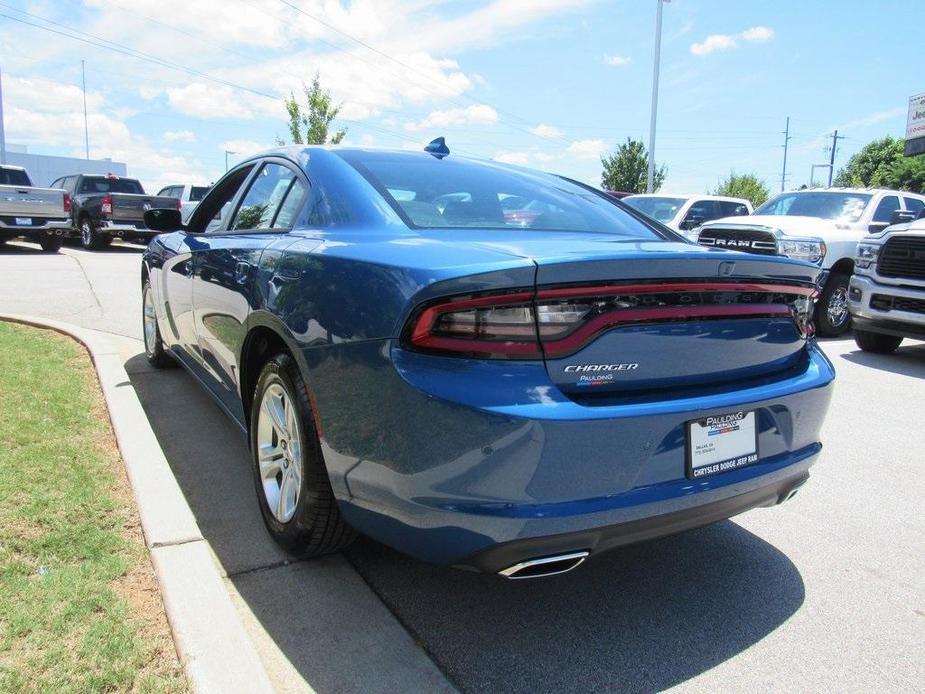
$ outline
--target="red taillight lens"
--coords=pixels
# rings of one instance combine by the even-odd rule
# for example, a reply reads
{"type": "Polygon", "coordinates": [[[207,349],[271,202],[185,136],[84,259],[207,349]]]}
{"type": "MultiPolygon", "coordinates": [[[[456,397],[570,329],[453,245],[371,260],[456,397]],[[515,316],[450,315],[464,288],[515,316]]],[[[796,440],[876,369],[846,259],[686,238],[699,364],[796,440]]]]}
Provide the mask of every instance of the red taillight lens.
{"type": "Polygon", "coordinates": [[[112,197],[109,195],[105,195],[101,201],[101,211],[102,215],[107,216],[111,216],[112,212],[112,197]]]}
{"type": "Polygon", "coordinates": [[[63,198],[63,211],[70,214],[71,208],[71,198],[68,192],[65,192],[63,198]]]}
{"type": "Polygon", "coordinates": [[[541,357],[532,305],[533,292],[520,292],[511,294],[486,297],[454,299],[431,306],[423,310],[412,324],[408,339],[412,346],[422,349],[484,357],[529,359],[541,357]]]}
{"type": "Polygon", "coordinates": [[[675,283],[571,287],[518,292],[490,296],[454,298],[425,308],[412,322],[406,341],[416,348],[479,357],[534,359],[543,357],[558,358],[578,351],[606,330],[630,324],[766,317],[791,317],[804,338],[813,335],[811,319],[815,289],[806,286],[770,284],[692,282],[675,283]]]}
{"type": "Polygon", "coordinates": [[[182,208],[182,204],[180,199],[178,197],[176,200],[176,208],[179,212],[182,208]]]}

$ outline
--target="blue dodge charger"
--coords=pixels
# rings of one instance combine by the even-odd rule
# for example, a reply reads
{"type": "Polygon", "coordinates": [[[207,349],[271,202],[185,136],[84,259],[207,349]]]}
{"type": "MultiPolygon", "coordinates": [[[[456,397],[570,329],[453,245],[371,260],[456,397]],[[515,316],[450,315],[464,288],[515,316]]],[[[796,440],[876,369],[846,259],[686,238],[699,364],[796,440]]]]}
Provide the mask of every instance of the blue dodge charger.
{"type": "Polygon", "coordinates": [[[286,147],[242,161],[215,185],[184,226],[175,210],[151,210],[145,220],[159,234],[142,256],[143,322],[146,356],[155,367],[180,362],[248,436],[258,503],[270,535],[291,552],[309,556],[340,550],[360,532],[422,560],[520,578],[558,574],[607,549],[715,522],[752,508],[779,504],[796,493],[821,449],[819,431],[830,400],[834,371],[815,343],[811,320],[818,268],[800,261],[698,247],[593,188],[542,172],[458,157],[439,145],[420,152],[314,147],[286,147]]]}

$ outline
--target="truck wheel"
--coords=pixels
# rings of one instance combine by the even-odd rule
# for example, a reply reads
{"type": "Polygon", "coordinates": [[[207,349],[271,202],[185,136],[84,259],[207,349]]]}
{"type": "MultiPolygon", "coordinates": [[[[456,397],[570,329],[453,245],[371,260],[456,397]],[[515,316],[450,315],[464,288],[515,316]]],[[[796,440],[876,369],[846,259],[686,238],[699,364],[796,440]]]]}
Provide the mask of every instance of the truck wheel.
{"type": "Polygon", "coordinates": [[[854,338],[859,348],[865,351],[881,354],[889,354],[896,350],[900,345],[904,338],[902,337],[860,330],[854,330],[854,338]]]}
{"type": "Polygon", "coordinates": [[[81,242],[83,247],[88,250],[98,250],[108,246],[111,241],[110,237],[99,232],[94,226],[89,218],[84,218],[80,224],[81,242]]]}
{"type": "Polygon", "coordinates": [[[328,477],[305,383],[295,362],[289,354],[281,353],[269,360],[260,373],[254,395],[250,421],[250,439],[255,483],[260,509],[267,528],[275,541],[290,552],[303,556],[318,556],[338,551],[351,543],[357,533],[343,521],[328,477]]]}
{"type": "Polygon", "coordinates": [[[818,334],[823,337],[837,337],[846,332],[851,326],[851,319],[848,309],[848,288],[850,276],[842,273],[833,273],[829,278],[816,305],[815,314],[815,322],[818,334]]]}
{"type": "Polygon", "coordinates": [[[62,237],[58,236],[50,236],[46,235],[41,237],[39,242],[43,252],[48,253],[57,253],[60,249],[62,245],[62,237]]]}

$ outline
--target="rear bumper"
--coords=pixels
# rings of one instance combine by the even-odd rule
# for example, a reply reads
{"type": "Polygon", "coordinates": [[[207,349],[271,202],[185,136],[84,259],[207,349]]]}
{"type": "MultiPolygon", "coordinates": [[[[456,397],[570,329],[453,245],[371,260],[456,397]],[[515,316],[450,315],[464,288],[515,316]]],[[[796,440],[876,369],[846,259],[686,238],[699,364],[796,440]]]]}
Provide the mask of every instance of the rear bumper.
{"type": "Polygon", "coordinates": [[[785,477],[768,482],[765,486],[730,497],[705,503],[686,509],[619,524],[570,533],[524,539],[496,545],[457,563],[455,567],[496,574],[506,568],[531,559],[584,551],[593,556],[604,551],[681,532],[724,520],[754,508],[774,506],[792,497],[809,478],[804,465],[798,465],[785,477]]]}
{"type": "Polygon", "coordinates": [[[0,234],[7,236],[22,236],[26,237],[30,235],[61,231],[62,232],[70,230],[70,221],[67,219],[48,219],[39,224],[33,225],[19,225],[12,223],[0,218],[0,234]]]}
{"type": "Polygon", "coordinates": [[[137,223],[123,222],[108,220],[104,220],[98,223],[98,231],[105,233],[109,233],[116,236],[147,237],[146,238],[152,237],[160,232],[153,231],[144,226],[142,222],[137,223]]]}
{"type": "Polygon", "coordinates": [[[490,570],[522,560],[578,543],[592,552],[709,523],[757,506],[776,503],[803,479],[821,449],[819,433],[831,396],[834,371],[825,356],[813,345],[800,368],[750,387],[668,399],[641,399],[609,405],[583,406],[556,393],[542,364],[512,363],[502,365],[391,350],[389,340],[364,343],[303,350],[320,419],[323,451],[331,482],[346,520],[363,533],[425,561],[490,570]],[[743,409],[757,411],[759,463],[693,481],[685,476],[686,421],[743,409]]]}

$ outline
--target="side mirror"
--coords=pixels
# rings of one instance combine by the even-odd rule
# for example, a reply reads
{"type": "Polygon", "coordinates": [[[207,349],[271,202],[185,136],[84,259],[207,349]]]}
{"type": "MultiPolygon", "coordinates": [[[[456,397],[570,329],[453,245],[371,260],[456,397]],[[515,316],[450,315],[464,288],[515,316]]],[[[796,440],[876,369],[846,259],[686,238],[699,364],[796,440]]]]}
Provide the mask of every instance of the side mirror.
{"type": "Polygon", "coordinates": [[[159,208],[144,211],[144,221],[147,228],[155,231],[166,232],[172,232],[183,228],[182,220],[180,211],[174,208],[159,208]]]}
{"type": "Polygon", "coordinates": [[[906,210],[896,210],[891,215],[889,221],[889,225],[908,223],[916,219],[916,215],[914,212],[906,210]]]}
{"type": "Polygon", "coordinates": [[[689,216],[680,223],[679,226],[680,229],[687,230],[694,229],[700,226],[705,222],[705,218],[701,216],[689,216]]]}

